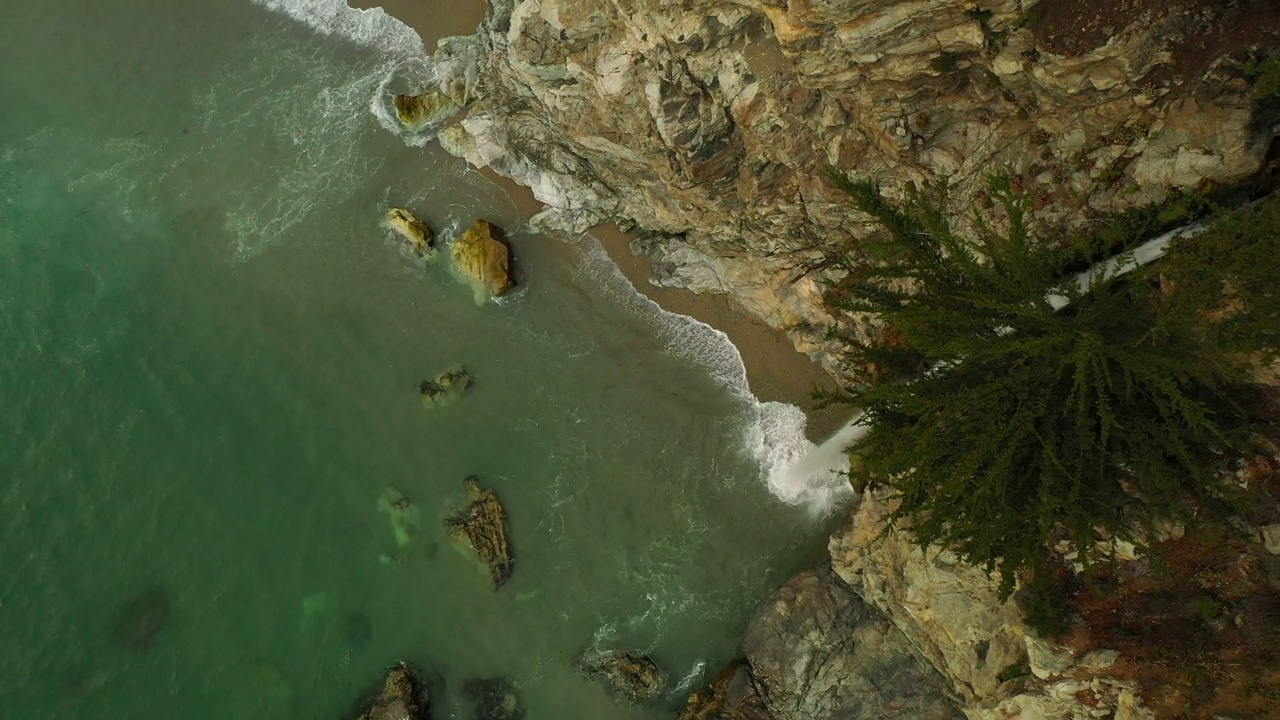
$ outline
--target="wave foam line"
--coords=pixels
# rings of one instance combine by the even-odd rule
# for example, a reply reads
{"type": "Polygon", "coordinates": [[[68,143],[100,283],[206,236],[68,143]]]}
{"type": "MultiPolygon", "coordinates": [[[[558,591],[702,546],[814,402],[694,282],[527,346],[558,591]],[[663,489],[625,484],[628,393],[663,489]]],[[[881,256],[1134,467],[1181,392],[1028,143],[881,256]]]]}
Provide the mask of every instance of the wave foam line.
{"type": "Polygon", "coordinates": [[[377,48],[388,53],[405,56],[424,55],[425,49],[421,38],[412,28],[387,13],[381,8],[353,9],[343,0],[253,0],[256,4],[296,20],[324,35],[344,38],[361,46],[377,48]]]}
{"type": "Polygon", "coordinates": [[[598,240],[588,235],[592,243],[585,251],[586,271],[617,300],[651,317],[664,341],[667,352],[701,367],[747,405],[749,419],[743,434],[744,449],[756,460],[770,493],[787,504],[802,506],[815,516],[823,516],[835,509],[853,494],[843,475],[848,469],[848,459],[842,452],[829,457],[829,462],[797,472],[794,468],[818,449],[805,435],[807,417],[799,407],[787,403],[759,401],[750,390],[745,365],[740,352],[725,333],[692,317],[668,311],[635,288],[609,256],[598,240]]]}

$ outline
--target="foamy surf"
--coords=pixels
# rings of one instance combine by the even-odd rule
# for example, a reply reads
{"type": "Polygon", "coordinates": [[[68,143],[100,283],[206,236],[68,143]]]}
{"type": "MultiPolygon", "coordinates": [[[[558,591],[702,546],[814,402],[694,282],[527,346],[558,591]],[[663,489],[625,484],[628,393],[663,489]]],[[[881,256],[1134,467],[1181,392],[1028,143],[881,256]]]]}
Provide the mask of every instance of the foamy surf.
{"type": "Polygon", "coordinates": [[[804,507],[816,516],[826,515],[853,495],[845,476],[849,466],[844,453],[824,453],[821,463],[810,459],[820,449],[805,436],[807,417],[798,406],[777,402],[761,402],[751,391],[741,353],[725,333],[691,317],[667,311],[634,287],[595,239],[591,237],[591,245],[586,248],[586,270],[618,300],[649,316],[663,339],[667,352],[697,365],[746,404],[749,421],[743,431],[743,447],[759,464],[762,478],[772,494],[785,503],[804,507]]]}

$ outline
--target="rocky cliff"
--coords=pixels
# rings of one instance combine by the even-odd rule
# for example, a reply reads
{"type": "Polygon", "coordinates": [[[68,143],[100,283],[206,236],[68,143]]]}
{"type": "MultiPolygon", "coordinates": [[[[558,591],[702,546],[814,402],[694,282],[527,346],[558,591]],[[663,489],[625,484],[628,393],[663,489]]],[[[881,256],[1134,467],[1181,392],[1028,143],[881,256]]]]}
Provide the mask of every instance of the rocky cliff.
{"type": "Polygon", "coordinates": [[[797,346],[839,374],[839,349],[827,330],[850,319],[833,314],[822,302],[823,259],[866,231],[823,175],[828,167],[879,180],[889,189],[946,177],[958,197],[973,196],[990,168],[1006,168],[1033,198],[1039,222],[1079,222],[1092,214],[1161,199],[1176,188],[1198,189],[1242,180],[1261,168],[1278,128],[1259,113],[1242,60],[1275,44],[1280,12],[1270,0],[1127,0],[1111,3],[1082,0],[954,0],[494,0],[488,17],[474,38],[448,40],[437,54],[437,78],[463,116],[440,135],[446,149],[528,185],[547,208],[536,218],[543,227],[579,231],[606,220],[646,233],[633,247],[654,259],[657,283],[732,294],[746,310],[790,334],[797,346]]]}

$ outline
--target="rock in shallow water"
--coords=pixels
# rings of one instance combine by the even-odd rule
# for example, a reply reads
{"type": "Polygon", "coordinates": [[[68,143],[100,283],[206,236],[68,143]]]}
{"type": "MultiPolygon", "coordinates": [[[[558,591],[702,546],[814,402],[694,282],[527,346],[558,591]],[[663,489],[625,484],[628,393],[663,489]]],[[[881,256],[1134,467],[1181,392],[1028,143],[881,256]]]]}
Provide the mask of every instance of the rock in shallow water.
{"type": "Polygon", "coordinates": [[[448,369],[430,380],[425,380],[418,386],[424,406],[428,408],[440,407],[451,403],[463,394],[472,385],[472,378],[463,366],[459,365],[448,369]]]}
{"type": "Polygon", "coordinates": [[[434,254],[434,234],[430,227],[422,221],[413,213],[406,209],[393,207],[388,210],[385,217],[388,226],[403,238],[410,251],[419,256],[425,258],[434,254]]]}
{"type": "Polygon", "coordinates": [[[158,585],[143,589],[121,604],[110,616],[108,626],[109,635],[115,644],[127,650],[140,653],[150,649],[159,633],[167,626],[171,613],[171,600],[166,590],[158,585]]]}
{"type": "Polygon", "coordinates": [[[516,285],[510,276],[509,263],[509,250],[502,238],[500,229],[486,221],[478,220],[453,243],[451,255],[460,273],[470,281],[477,290],[477,300],[483,300],[485,295],[492,296],[501,295],[516,285]]]}
{"type": "Polygon", "coordinates": [[[411,669],[407,666],[402,664],[391,669],[381,690],[374,700],[370,709],[359,716],[359,720],[426,720],[428,716],[428,698],[424,687],[411,669]]]}
{"type": "Polygon", "coordinates": [[[446,528],[450,538],[474,552],[486,564],[495,590],[510,578],[513,562],[508,536],[508,527],[505,513],[493,490],[481,487],[475,477],[468,477],[464,483],[469,504],[462,512],[446,520],[446,528]]]}
{"type": "Polygon", "coordinates": [[[665,680],[664,674],[652,659],[639,653],[620,651],[601,652],[589,650],[579,658],[579,667],[587,676],[600,682],[617,695],[633,702],[641,703],[656,700],[661,694],[665,680]]]}

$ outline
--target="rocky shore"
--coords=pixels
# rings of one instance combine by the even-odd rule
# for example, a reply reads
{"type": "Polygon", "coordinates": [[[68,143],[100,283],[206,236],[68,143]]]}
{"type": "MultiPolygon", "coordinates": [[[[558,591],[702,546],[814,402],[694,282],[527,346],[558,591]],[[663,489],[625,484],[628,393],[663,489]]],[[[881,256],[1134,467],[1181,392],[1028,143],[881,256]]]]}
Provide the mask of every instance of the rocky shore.
{"type": "MultiPolygon", "coordinates": [[[[945,179],[959,203],[982,202],[987,171],[1003,168],[1032,200],[1038,226],[1075,228],[1098,217],[1187,192],[1205,192],[1274,172],[1280,114],[1257,101],[1247,63],[1280,40],[1280,8],[1260,0],[1135,2],[1113,6],[1079,0],[1054,4],[1030,2],[775,0],[674,4],[649,0],[495,0],[475,35],[444,39],[435,57],[438,87],[421,89],[454,103],[436,114],[456,119],[434,131],[444,149],[528,187],[544,206],[534,225],[551,230],[579,233],[607,221],[638,234],[630,250],[652,262],[653,284],[727,296],[742,310],[781,332],[838,380],[850,377],[837,335],[857,330],[860,318],[831,310],[822,293],[838,273],[828,261],[869,231],[825,174],[830,169],[879,181],[889,194],[945,179]]],[[[744,638],[744,656],[693,697],[684,718],[1097,718],[1154,718],[1133,663],[1111,646],[1048,642],[1029,627],[1013,598],[1001,601],[993,578],[940,548],[920,549],[905,532],[884,532],[889,498],[868,490],[830,541],[830,564],[793,578],[759,609],[744,638]]]]}

